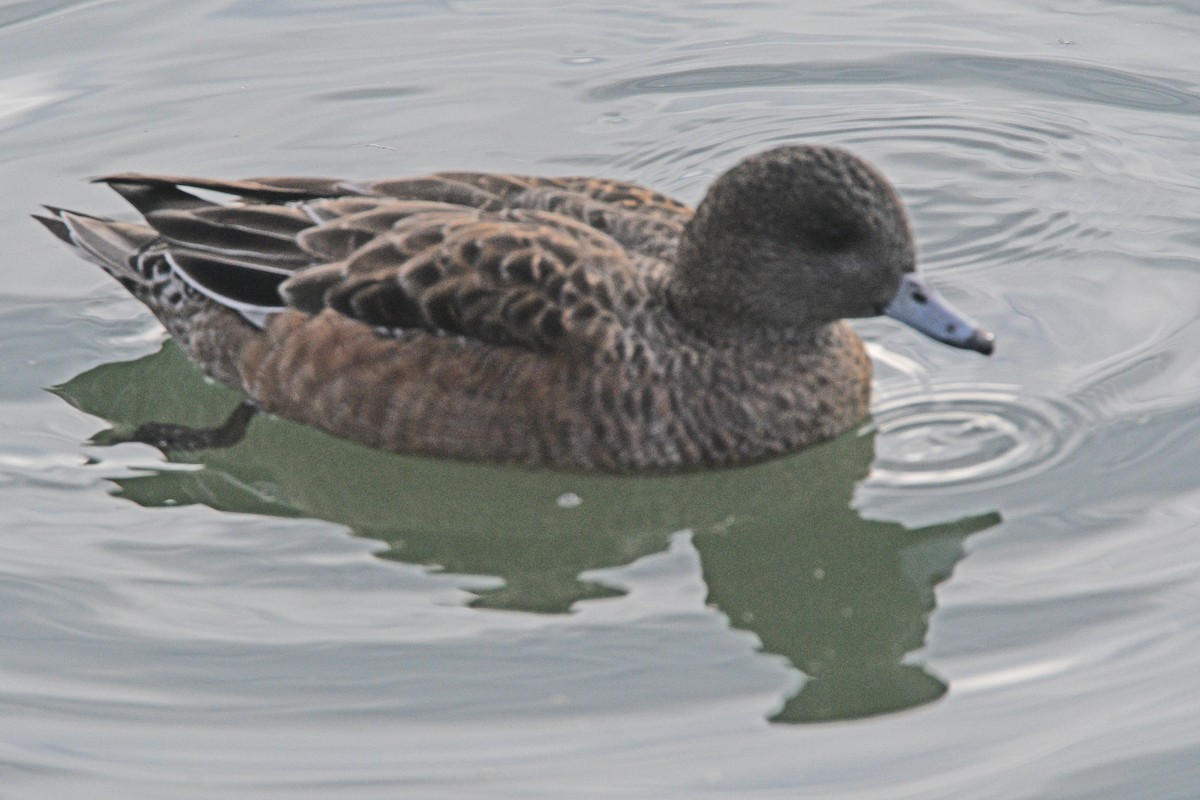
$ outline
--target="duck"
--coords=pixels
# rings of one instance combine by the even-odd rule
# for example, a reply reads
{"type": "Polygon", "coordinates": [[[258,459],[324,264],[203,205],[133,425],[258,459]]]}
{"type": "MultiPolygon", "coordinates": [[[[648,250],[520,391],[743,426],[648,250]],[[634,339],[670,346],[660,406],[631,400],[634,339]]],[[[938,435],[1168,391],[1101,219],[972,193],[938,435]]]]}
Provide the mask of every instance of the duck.
{"type": "Polygon", "coordinates": [[[798,142],[749,156],[715,179],[696,208],[638,184],[616,179],[459,172],[370,181],[299,177],[227,180],[130,173],[96,178],[123,196],[142,217],[128,222],[49,206],[34,217],[86,259],[100,266],[152,312],[182,349],[209,378],[244,395],[245,405],[375,448],[403,453],[557,469],[627,472],[731,467],[793,452],[838,436],[861,424],[869,410],[872,370],[863,342],[846,320],[887,315],[946,345],[991,355],[995,337],[944,300],[918,269],[912,228],[898,192],[874,166],[843,148],[798,142]]]}

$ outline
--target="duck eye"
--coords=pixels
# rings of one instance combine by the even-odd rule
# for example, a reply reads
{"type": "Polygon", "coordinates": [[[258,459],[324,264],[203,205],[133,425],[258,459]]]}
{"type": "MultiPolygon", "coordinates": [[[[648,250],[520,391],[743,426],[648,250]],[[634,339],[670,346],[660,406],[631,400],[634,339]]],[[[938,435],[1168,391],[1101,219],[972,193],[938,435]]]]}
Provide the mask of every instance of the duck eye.
{"type": "Polygon", "coordinates": [[[813,241],[822,247],[831,250],[846,250],[854,238],[854,233],[852,229],[846,226],[836,225],[827,225],[813,228],[810,233],[813,241]]]}

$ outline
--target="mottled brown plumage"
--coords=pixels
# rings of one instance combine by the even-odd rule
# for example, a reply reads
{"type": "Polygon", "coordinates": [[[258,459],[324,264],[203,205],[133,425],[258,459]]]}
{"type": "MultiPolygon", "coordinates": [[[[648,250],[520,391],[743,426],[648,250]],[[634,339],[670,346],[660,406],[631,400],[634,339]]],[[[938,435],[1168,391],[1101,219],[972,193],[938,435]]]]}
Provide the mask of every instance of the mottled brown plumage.
{"type": "MultiPolygon", "coordinates": [[[[406,452],[573,468],[654,469],[733,464],[782,453],[833,437],[859,422],[867,411],[871,370],[860,340],[840,319],[890,311],[902,302],[925,309],[928,291],[916,276],[911,234],[899,199],[880,174],[844,150],[788,145],[748,159],[717,180],[697,210],[635,184],[612,180],[455,173],[369,183],[289,177],[231,181],[135,175],[102,178],[141,211],[146,223],[123,223],[55,209],[42,222],[112,274],[149,307],[203,370],[274,413],[374,447],[406,452]],[[214,190],[240,198],[232,206],[209,203],[180,187],[214,190]]],[[[941,340],[989,352],[991,338],[954,317],[941,331],[916,323],[941,340]]]]}

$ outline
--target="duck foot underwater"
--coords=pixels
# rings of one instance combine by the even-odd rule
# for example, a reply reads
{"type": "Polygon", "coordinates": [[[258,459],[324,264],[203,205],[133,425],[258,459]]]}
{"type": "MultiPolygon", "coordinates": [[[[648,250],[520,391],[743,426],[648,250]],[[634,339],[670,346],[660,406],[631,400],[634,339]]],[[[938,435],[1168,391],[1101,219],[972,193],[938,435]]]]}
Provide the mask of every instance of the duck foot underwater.
{"type": "Polygon", "coordinates": [[[239,404],[224,422],[214,427],[196,427],[179,424],[152,422],[142,424],[130,433],[104,436],[97,444],[143,443],[156,447],[165,452],[186,452],[233,447],[244,439],[250,423],[259,410],[257,404],[248,399],[239,404]]]}

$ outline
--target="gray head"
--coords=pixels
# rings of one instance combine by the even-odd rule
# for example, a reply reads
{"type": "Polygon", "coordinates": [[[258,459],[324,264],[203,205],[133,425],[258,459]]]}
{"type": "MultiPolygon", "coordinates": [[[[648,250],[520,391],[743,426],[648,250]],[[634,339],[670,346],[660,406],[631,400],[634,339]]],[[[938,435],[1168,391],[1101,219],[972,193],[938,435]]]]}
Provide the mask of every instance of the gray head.
{"type": "Polygon", "coordinates": [[[748,158],[715,181],[681,237],[676,280],[678,293],[712,324],[742,327],[735,320],[750,321],[754,326],[790,330],[812,329],[842,318],[865,317],[888,313],[944,342],[990,353],[990,336],[943,303],[916,273],[915,247],[908,219],[897,193],[877,170],[847,151],[827,146],[785,145],[748,158]]]}

